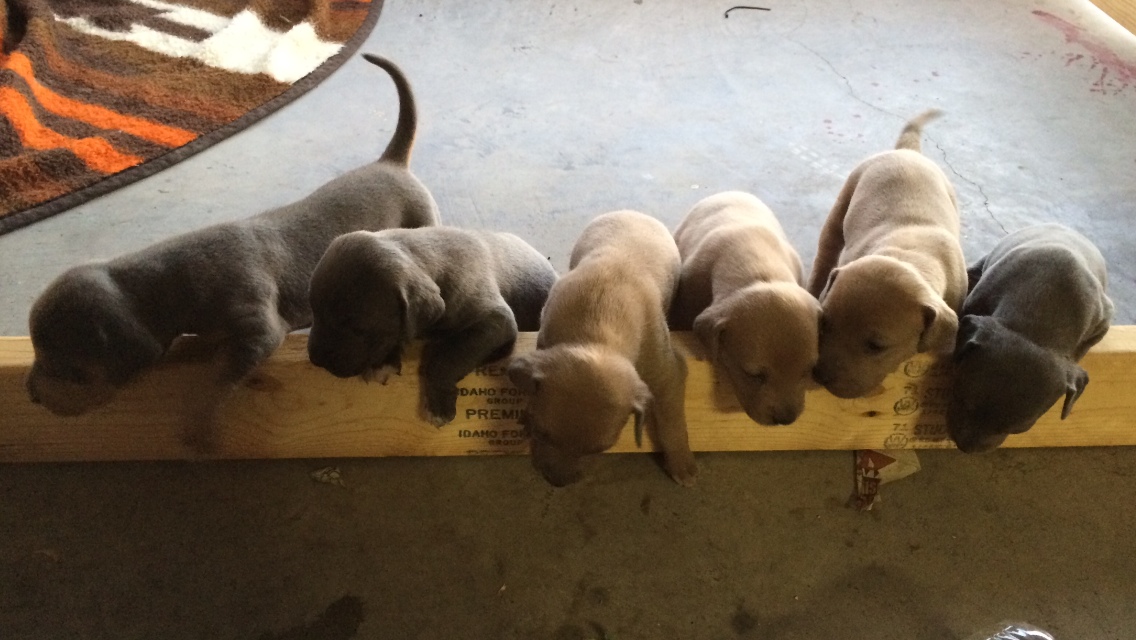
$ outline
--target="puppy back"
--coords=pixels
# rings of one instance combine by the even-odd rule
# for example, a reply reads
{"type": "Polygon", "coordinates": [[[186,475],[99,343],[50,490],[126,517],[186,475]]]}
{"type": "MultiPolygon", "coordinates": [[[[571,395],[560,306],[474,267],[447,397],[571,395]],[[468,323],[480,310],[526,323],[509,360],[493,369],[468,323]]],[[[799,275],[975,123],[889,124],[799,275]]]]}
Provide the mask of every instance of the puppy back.
{"type": "Polygon", "coordinates": [[[500,292],[513,312],[519,331],[535,331],[539,329],[541,311],[558,276],[549,259],[521,238],[512,233],[498,232],[487,238],[492,246],[492,258],[496,263],[496,279],[500,292]]]}

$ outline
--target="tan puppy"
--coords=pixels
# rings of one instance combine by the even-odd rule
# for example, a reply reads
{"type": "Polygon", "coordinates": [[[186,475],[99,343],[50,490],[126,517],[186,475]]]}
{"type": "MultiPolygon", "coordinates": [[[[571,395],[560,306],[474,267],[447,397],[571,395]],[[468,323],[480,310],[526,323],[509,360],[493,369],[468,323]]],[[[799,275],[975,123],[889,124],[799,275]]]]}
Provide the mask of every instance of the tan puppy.
{"type": "Polygon", "coordinates": [[[813,376],[833,394],[846,399],[866,395],[880,384],[884,377],[917,352],[950,350],[958,325],[957,314],[967,290],[966,266],[959,242],[959,217],[954,189],[938,166],[920,153],[921,128],[940,113],[931,110],[907,123],[893,151],[876,154],[863,162],[849,175],[822,230],[808,289],[822,301],[819,361],[813,376]]]}
{"type": "Polygon", "coordinates": [[[332,240],[348,231],[436,225],[439,211],[431,195],[408,168],[417,122],[416,107],[408,80],[391,61],[364,53],[364,58],[388,72],[396,86],[401,104],[394,135],[379,160],[339,176],[300,201],[247,218],[190,232],[108,261],[76,266],[54,280],[32,306],[29,322],[35,357],[27,382],[29,397],[59,415],[79,415],[109,402],[118,389],[158,362],[179,334],[197,334],[217,341],[217,378],[187,394],[190,443],[202,451],[211,447],[209,430],[217,402],[279,346],[288,332],[309,325],[312,317],[308,301],[308,283],[315,266],[332,240]]]}
{"type": "Polygon", "coordinates": [[[723,367],[743,408],[752,420],[765,425],[792,424],[803,410],[806,390],[813,386],[812,373],[818,357],[819,302],[801,286],[802,264],[774,214],[759,198],[744,192],[731,191],[711,196],[697,203],[678,226],[674,236],[682,259],[681,277],[672,312],[672,328],[679,330],[693,329],[714,363],[723,367]]]}
{"type": "Polygon", "coordinates": [[[554,285],[542,313],[536,351],[514,357],[507,370],[512,382],[530,395],[524,422],[530,433],[533,464],[553,486],[564,486],[582,478],[581,458],[607,450],[616,442],[630,415],[634,415],[637,441],[645,419],[664,455],[665,468],[674,480],[686,486],[692,486],[698,469],[689,447],[684,412],[685,360],[672,348],[666,317],[678,281],[681,257],[666,226],[645,214],[632,211],[618,211],[599,216],[588,225],[574,247],[568,272],[554,285]]]}

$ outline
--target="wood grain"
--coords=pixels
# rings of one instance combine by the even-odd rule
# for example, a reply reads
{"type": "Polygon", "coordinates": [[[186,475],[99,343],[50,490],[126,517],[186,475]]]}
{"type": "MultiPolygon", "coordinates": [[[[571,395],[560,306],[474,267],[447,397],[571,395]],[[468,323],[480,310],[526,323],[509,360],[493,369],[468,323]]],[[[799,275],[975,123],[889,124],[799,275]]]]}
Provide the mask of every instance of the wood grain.
{"type": "MultiPolygon", "coordinates": [[[[230,459],[525,454],[528,445],[518,421],[525,399],[507,380],[502,362],[484,367],[462,381],[457,420],[439,430],[418,417],[417,359],[419,344],[408,350],[402,374],[385,385],[337,379],[307,362],[305,336],[295,335],[237,391],[223,409],[216,457],[230,459]]],[[[891,375],[872,397],[842,401],[821,390],[810,392],[805,413],[790,427],[764,427],[751,422],[736,403],[728,386],[707,363],[690,356],[686,403],[691,445],[697,451],[894,448],[948,448],[943,415],[949,383],[946,367],[925,356],[917,356],[891,375]]],[[[201,387],[208,367],[200,355],[175,356],[122,391],[112,403],[83,417],[59,418],[27,400],[23,381],[33,357],[28,338],[0,338],[0,461],[16,462],[184,459],[193,454],[182,442],[184,418],[178,408],[201,387]]],[[[1136,445],[1136,326],[1117,326],[1082,362],[1092,380],[1068,421],[1060,421],[1058,404],[1031,431],[1008,439],[1009,447],[1136,445]]],[[[675,333],[675,339],[689,354],[702,354],[692,334],[675,333]]],[[[631,429],[626,429],[614,452],[636,451],[631,429]]],[[[532,350],[536,334],[521,334],[517,350],[532,350]]]]}
{"type": "Polygon", "coordinates": [[[1130,0],[1092,0],[1092,3],[1102,10],[1130,32],[1136,33],[1136,1],[1130,0]]]}

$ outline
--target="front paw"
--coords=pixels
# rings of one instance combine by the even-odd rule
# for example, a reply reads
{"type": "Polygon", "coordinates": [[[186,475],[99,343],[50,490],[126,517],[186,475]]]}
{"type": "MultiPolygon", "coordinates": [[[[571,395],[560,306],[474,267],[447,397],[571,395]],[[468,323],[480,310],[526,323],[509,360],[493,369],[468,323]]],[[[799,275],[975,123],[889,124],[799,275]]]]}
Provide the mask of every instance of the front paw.
{"type": "Polygon", "coordinates": [[[367,382],[375,381],[385,386],[393,375],[401,375],[401,365],[385,364],[378,368],[365,370],[361,377],[367,382]]]}
{"type": "Polygon", "coordinates": [[[668,456],[666,459],[665,467],[669,475],[679,484],[685,487],[691,487],[695,486],[698,472],[698,466],[692,454],[688,453],[686,455],[678,456],[668,456]]]}
{"type": "Polygon", "coordinates": [[[456,387],[442,389],[426,387],[424,394],[424,404],[423,408],[424,418],[436,427],[440,427],[454,420],[456,416],[456,403],[458,392],[456,387]]]}

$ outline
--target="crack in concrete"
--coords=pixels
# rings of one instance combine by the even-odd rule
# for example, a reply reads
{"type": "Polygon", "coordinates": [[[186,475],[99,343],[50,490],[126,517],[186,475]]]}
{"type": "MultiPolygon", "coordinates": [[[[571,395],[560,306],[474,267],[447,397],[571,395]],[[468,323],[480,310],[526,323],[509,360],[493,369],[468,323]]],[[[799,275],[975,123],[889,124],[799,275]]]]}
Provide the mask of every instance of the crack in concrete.
{"type": "Polygon", "coordinates": [[[833,73],[842,80],[847,89],[848,95],[857,101],[870,108],[880,112],[900,119],[906,121],[903,117],[888,111],[861,98],[856,92],[848,78],[843,74],[823,55],[798,40],[790,38],[789,41],[799,46],[810,53],[823,62],[824,62],[833,73]]]}
{"type": "MultiPolygon", "coordinates": [[[[896,118],[904,122],[909,120],[869,102],[858,95],[847,77],[843,74],[822,54],[796,39],[788,38],[788,40],[810,53],[823,62],[835,75],[841,79],[847,90],[849,96],[864,105],[876,111],[896,118]]],[[[1000,227],[1004,233],[1008,234],[1007,230],[994,214],[990,207],[990,200],[981,184],[961,174],[950,162],[945,151],[939,143],[933,138],[924,133],[924,137],[932,143],[939,150],[944,162],[953,174],[963,181],[975,188],[981,195],[983,202],[982,206],[992,221],[1000,227]]]]}
{"type": "Polygon", "coordinates": [[[999,221],[990,208],[990,200],[981,184],[961,174],[950,162],[945,151],[939,143],[933,138],[924,134],[924,137],[932,143],[940,152],[944,162],[953,174],[963,181],[975,188],[979,193],[983,200],[983,207],[990,218],[1005,234],[1009,233],[1005,226],[999,221]]]}

